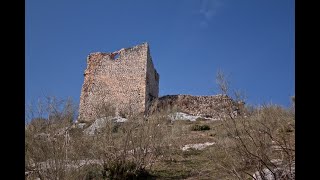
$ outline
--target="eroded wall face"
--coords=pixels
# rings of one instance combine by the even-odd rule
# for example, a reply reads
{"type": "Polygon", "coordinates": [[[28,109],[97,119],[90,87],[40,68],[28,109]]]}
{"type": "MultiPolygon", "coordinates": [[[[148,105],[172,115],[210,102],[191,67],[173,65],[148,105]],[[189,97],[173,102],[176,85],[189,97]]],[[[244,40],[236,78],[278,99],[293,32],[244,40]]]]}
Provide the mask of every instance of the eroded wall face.
{"type": "Polygon", "coordinates": [[[159,88],[159,75],[154,67],[151,55],[150,56],[150,51],[148,51],[147,63],[146,82],[146,103],[145,110],[146,112],[154,99],[158,98],[159,88]]]}
{"type": "Polygon", "coordinates": [[[115,108],[120,114],[139,113],[145,111],[146,77],[146,71],[148,44],[143,44],[132,48],[123,49],[113,54],[111,53],[92,53],[88,56],[87,63],[87,68],[85,71],[84,83],[82,87],[79,111],[79,121],[86,122],[91,121],[99,117],[97,107],[103,103],[105,104],[109,104],[115,108]]]}

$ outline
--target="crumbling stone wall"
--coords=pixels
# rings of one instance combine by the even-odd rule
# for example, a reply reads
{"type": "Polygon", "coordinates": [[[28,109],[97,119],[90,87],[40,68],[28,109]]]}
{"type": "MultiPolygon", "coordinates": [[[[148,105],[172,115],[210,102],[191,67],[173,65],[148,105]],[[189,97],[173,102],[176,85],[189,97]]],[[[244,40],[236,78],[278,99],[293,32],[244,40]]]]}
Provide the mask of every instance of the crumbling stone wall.
{"type": "Polygon", "coordinates": [[[115,108],[117,112],[126,114],[133,113],[144,113],[149,105],[148,101],[158,97],[158,92],[159,76],[154,67],[152,61],[149,51],[149,45],[146,43],[129,48],[124,48],[118,51],[111,53],[106,53],[98,52],[89,54],[87,58],[87,68],[84,73],[84,82],[82,88],[80,99],[79,114],[78,120],[84,122],[92,121],[98,117],[97,107],[102,104],[109,104],[115,108]]]}
{"type": "Polygon", "coordinates": [[[150,50],[148,50],[147,57],[147,67],[146,90],[146,103],[145,101],[146,107],[146,111],[147,113],[149,106],[150,108],[151,103],[154,99],[158,98],[159,86],[159,75],[155,69],[153,63],[150,53],[150,50]]]}
{"type": "Polygon", "coordinates": [[[182,112],[194,115],[206,117],[214,119],[224,119],[230,115],[235,116],[239,114],[241,108],[244,104],[240,102],[236,102],[229,97],[225,95],[203,96],[181,95],[167,95],[154,100],[150,108],[149,107],[148,115],[162,110],[166,110],[182,112]]]}

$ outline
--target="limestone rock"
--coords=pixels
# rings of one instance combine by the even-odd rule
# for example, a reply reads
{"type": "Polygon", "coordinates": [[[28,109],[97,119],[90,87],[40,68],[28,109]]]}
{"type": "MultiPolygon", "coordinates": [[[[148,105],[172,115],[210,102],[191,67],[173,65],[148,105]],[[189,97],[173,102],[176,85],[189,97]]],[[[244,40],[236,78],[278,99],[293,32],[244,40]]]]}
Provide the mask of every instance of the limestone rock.
{"type": "Polygon", "coordinates": [[[94,135],[98,132],[103,128],[106,127],[108,122],[117,123],[122,123],[127,121],[127,119],[120,117],[105,117],[97,119],[89,126],[89,127],[84,130],[84,133],[88,135],[94,135]]]}
{"type": "Polygon", "coordinates": [[[207,147],[216,144],[213,142],[205,142],[207,143],[192,144],[188,144],[181,148],[182,151],[187,151],[192,148],[193,149],[197,150],[201,150],[207,147]]]}

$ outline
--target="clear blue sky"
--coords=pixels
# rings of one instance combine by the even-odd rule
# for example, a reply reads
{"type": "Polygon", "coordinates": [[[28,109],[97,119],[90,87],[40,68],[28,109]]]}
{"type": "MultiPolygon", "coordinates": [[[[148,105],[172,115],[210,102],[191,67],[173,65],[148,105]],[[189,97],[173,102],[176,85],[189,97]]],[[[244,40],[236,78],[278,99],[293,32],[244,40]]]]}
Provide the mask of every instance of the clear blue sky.
{"type": "Polygon", "coordinates": [[[46,95],[53,95],[63,98],[71,96],[78,104],[83,80],[83,73],[86,67],[86,56],[92,52],[111,52],[145,42],[149,42],[152,57],[156,68],[160,75],[160,95],[175,94],[210,95],[219,93],[215,81],[215,76],[218,69],[222,69],[230,77],[232,88],[243,90],[247,97],[247,103],[255,105],[269,102],[286,106],[290,105],[290,96],[295,94],[295,81],[294,8],[294,0],[138,0],[96,0],[92,1],[84,0],[26,0],[25,33],[26,37],[25,48],[26,82],[25,97],[26,103],[46,95]]]}

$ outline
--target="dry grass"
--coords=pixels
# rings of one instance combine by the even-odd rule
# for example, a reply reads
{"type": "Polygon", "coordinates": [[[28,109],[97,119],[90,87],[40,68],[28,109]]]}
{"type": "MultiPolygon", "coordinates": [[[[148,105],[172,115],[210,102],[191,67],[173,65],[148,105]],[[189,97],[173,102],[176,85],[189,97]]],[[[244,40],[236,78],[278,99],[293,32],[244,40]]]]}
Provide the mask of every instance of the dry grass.
{"type": "MultiPolygon", "coordinates": [[[[280,167],[272,160],[277,159],[281,159],[283,166],[289,167],[294,165],[295,158],[294,154],[295,146],[294,138],[295,131],[294,118],[294,114],[288,110],[273,105],[271,106],[266,106],[254,112],[246,118],[240,117],[234,121],[236,119],[230,119],[223,121],[217,121],[203,122],[204,124],[209,125],[211,129],[207,131],[191,131],[190,127],[199,122],[176,122],[171,125],[172,138],[175,143],[171,150],[171,154],[166,159],[155,164],[152,173],[162,179],[229,179],[252,179],[253,173],[269,166],[270,169],[280,167]],[[214,142],[218,143],[203,150],[192,150],[183,152],[180,148],[186,144],[196,144],[206,142],[214,142]],[[279,149],[274,149],[277,145],[279,149]]],[[[284,176],[278,179],[284,179],[284,176]]]]}
{"type": "MultiPolygon", "coordinates": [[[[26,171],[34,172],[26,179],[33,179],[38,176],[42,179],[126,179],[130,178],[151,179],[252,179],[252,174],[266,167],[273,168],[278,166],[271,160],[280,159],[287,168],[294,164],[295,140],[294,142],[295,126],[294,111],[271,105],[260,108],[251,107],[243,110],[247,117],[242,116],[232,117],[223,121],[208,121],[200,120],[195,122],[185,121],[178,121],[170,122],[166,113],[157,113],[146,118],[139,116],[130,116],[128,121],[119,125],[111,122],[96,136],[86,136],[81,129],[71,128],[67,134],[56,134],[64,127],[71,127],[70,117],[74,114],[69,103],[62,103],[60,108],[54,108],[52,104],[48,107],[55,109],[50,116],[36,116],[26,127],[26,171]],[[182,147],[187,144],[195,144],[215,141],[217,143],[202,150],[191,149],[187,151],[181,151],[182,147]],[[200,126],[207,126],[211,129],[204,131],[191,131],[195,125],[200,126]],[[75,168],[67,168],[70,162],[79,162],[79,166],[75,168]],[[102,163],[90,164],[90,160],[97,160],[102,163]],[[84,160],[87,164],[80,165],[80,160],[84,160]],[[41,168],[44,164],[48,168],[41,168]],[[116,131],[113,129],[118,126],[116,131]]],[[[41,114],[49,114],[42,111],[41,114]]]]}

